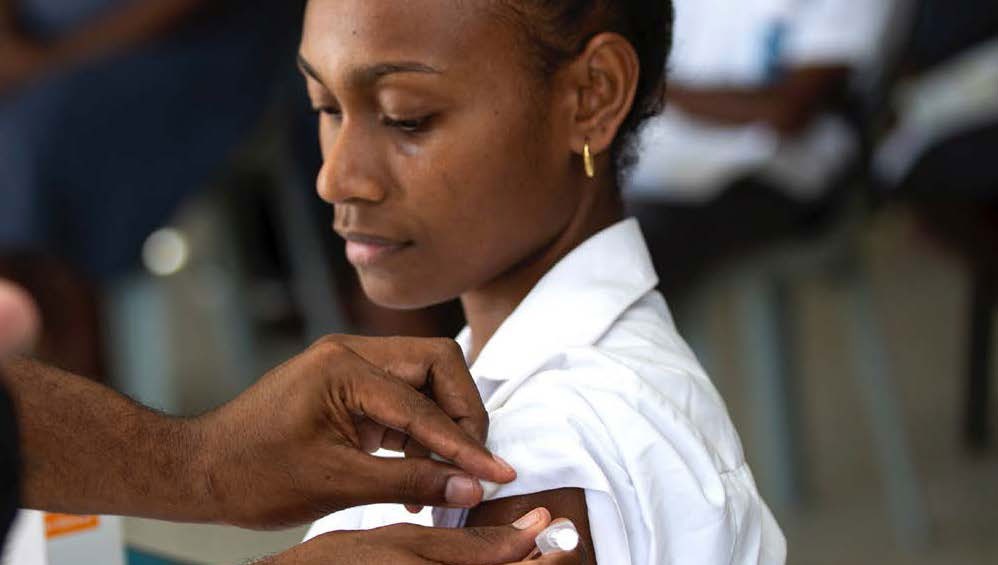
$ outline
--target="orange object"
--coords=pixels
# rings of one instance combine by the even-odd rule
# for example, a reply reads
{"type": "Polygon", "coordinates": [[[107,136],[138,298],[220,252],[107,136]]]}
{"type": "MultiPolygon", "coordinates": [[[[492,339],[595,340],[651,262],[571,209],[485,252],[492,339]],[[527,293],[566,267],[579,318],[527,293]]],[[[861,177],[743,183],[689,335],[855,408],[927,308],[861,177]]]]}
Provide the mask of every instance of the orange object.
{"type": "Polygon", "coordinates": [[[64,535],[97,529],[100,524],[100,520],[98,516],[81,516],[47,513],[45,516],[46,538],[50,539],[64,535]]]}

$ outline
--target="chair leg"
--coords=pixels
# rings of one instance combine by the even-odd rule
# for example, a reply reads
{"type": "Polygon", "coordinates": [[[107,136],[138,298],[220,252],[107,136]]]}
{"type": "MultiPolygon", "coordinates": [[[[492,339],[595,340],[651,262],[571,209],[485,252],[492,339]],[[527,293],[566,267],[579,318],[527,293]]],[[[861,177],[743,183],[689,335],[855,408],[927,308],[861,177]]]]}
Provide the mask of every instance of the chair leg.
{"type": "Polygon", "coordinates": [[[850,299],[849,317],[856,366],[854,372],[871,423],[876,454],[880,460],[880,467],[888,504],[899,545],[911,549],[926,545],[931,531],[930,519],[910,451],[897,391],[890,379],[890,367],[886,344],[875,312],[873,292],[868,273],[859,266],[849,293],[850,299]]]}
{"type": "Polygon", "coordinates": [[[975,274],[973,283],[970,315],[969,358],[969,380],[966,392],[966,419],[964,423],[965,439],[969,448],[979,450],[986,448],[991,443],[991,372],[993,324],[993,317],[998,297],[998,281],[993,270],[985,267],[978,270],[975,274]]]}
{"type": "Polygon", "coordinates": [[[737,281],[736,305],[742,355],[745,362],[746,393],[749,399],[753,424],[751,428],[753,446],[759,458],[752,464],[759,469],[760,488],[776,512],[799,506],[802,498],[802,484],[798,436],[800,421],[796,414],[797,402],[790,373],[790,353],[794,348],[790,340],[793,334],[787,309],[787,293],[784,285],[775,282],[769,273],[751,273],[737,281]]]}

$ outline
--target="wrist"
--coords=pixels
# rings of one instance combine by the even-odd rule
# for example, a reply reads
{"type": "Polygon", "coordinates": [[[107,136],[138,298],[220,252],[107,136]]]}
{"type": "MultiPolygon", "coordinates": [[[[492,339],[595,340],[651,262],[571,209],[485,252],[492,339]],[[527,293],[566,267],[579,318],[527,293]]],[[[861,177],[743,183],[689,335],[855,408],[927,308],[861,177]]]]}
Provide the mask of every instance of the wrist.
{"type": "Polygon", "coordinates": [[[191,518],[198,522],[215,523],[225,522],[225,512],[220,493],[217,488],[217,470],[219,466],[219,443],[213,438],[212,427],[206,417],[180,419],[184,442],[189,448],[186,452],[186,459],[183,463],[187,479],[190,486],[197,510],[197,515],[191,518]]]}

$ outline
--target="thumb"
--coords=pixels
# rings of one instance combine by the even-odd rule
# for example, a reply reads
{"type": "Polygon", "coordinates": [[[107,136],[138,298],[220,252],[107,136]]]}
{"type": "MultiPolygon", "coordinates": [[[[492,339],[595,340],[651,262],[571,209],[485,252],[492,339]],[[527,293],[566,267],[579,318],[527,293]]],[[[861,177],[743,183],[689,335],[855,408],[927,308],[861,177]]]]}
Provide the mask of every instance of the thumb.
{"type": "Polygon", "coordinates": [[[364,478],[357,482],[354,500],[364,504],[385,502],[437,507],[472,508],[481,502],[484,492],[480,482],[457,467],[425,458],[380,457],[357,451],[345,455],[353,460],[351,467],[353,475],[364,478]]]}
{"type": "Polygon", "coordinates": [[[433,530],[433,539],[423,538],[417,534],[410,547],[420,556],[433,562],[445,563],[451,565],[482,565],[490,563],[506,563],[521,560],[528,556],[535,547],[535,538],[551,521],[551,514],[544,508],[538,508],[525,515],[512,524],[498,527],[479,527],[459,529],[433,530]]]}
{"type": "Polygon", "coordinates": [[[0,278],[0,356],[8,355],[27,350],[36,339],[40,325],[40,318],[36,306],[28,294],[19,287],[0,278]]]}

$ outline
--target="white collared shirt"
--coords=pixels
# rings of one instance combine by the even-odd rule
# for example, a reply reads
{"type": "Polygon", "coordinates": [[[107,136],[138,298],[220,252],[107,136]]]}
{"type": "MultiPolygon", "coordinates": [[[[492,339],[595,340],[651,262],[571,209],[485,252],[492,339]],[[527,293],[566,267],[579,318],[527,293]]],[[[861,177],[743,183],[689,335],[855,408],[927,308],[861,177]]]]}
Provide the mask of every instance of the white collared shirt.
{"type": "MultiPolygon", "coordinates": [[[[605,565],[718,564],[784,564],[787,549],[782,532],[758,492],[722,399],[675,328],[665,302],[655,288],[658,282],[637,222],[628,219],[602,231],[575,249],[544,276],[486,345],[471,368],[491,417],[488,447],[518,469],[518,479],[509,485],[486,485],[487,501],[563,488],[584,489],[597,561],[605,565]]],[[[341,512],[315,522],[307,537],[338,529],[363,529],[401,522],[433,524],[430,511],[414,517],[397,505],[377,505],[341,512]]],[[[436,511],[437,525],[459,525],[464,518],[461,510],[436,511]]],[[[466,328],[457,339],[467,352],[471,334],[466,328]]]]}

